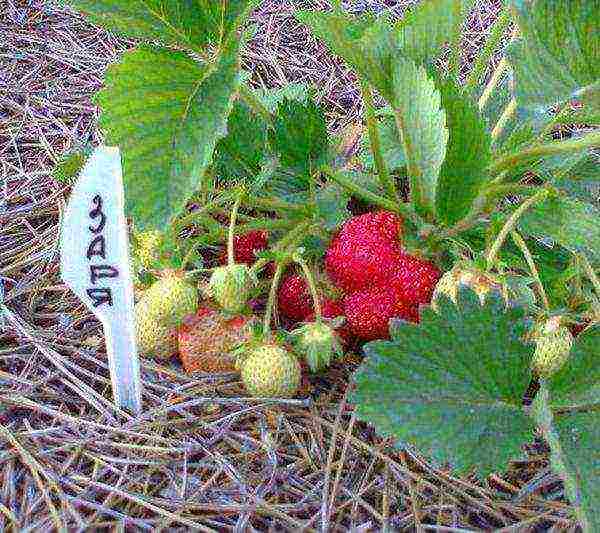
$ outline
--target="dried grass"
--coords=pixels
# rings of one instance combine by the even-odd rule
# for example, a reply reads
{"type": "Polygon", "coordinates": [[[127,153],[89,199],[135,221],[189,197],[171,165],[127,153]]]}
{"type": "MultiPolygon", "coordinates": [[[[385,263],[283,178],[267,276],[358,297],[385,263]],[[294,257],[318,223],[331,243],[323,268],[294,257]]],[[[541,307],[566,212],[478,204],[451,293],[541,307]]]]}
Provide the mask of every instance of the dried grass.
{"type": "MultiPolygon", "coordinates": [[[[0,371],[0,531],[102,530],[237,531],[566,531],[575,529],[559,480],[548,470],[546,454],[540,445],[531,446],[522,461],[509,465],[507,472],[481,480],[471,477],[456,478],[448,468],[435,468],[415,451],[398,452],[357,419],[345,399],[346,384],[359,359],[350,357],[322,377],[310,377],[300,395],[304,400],[276,402],[245,398],[236,374],[187,377],[176,363],[143,362],[145,414],[136,418],[113,408],[101,329],[84,308],[63,286],[58,275],[57,228],[69,190],[49,178],[49,171],[64,150],[89,141],[97,145],[102,139],[96,128],[97,111],[89,99],[101,86],[104,69],[129,45],[42,0],[0,0],[0,371]]],[[[313,81],[320,89],[332,130],[357,121],[361,111],[353,74],[289,16],[302,2],[266,0],[254,18],[261,28],[244,58],[253,73],[255,83],[272,87],[291,81],[313,81]]],[[[481,2],[465,35],[465,65],[470,59],[500,2],[481,2]]],[[[409,2],[382,1],[353,2],[353,6],[392,7],[400,13],[409,2]]],[[[327,3],[315,0],[302,6],[325,8],[327,3]]]]}

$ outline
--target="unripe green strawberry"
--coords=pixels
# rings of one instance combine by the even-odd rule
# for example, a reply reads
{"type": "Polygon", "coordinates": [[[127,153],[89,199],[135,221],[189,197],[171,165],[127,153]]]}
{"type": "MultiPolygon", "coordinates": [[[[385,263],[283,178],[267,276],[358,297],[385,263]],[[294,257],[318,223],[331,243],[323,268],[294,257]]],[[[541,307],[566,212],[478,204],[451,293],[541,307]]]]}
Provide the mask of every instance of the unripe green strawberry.
{"type": "Polygon", "coordinates": [[[462,285],[469,287],[477,294],[482,305],[487,294],[493,290],[500,291],[507,300],[507,295],[505,286],[498,281],[489,273],[485,273],[472,268],[455,268],[450,271],[445,273],[438,282],[435,288],[432,299],[431,305],[434,310],[438,310],[436,301],[442,294],[449,297],[455,304],[459,288],[462,285]]]}
{"type": "Polygon", "coordinates": [[[146,308],[144,312],[148,312],[159,322],[165,326],[170,327],[178,326],[184,317],[189,314],[194,313],[198,307],[199,302],[197,289],[189,283],[177,271],[165,271],[163,276],[144,292],[142,297],[136,306],[136,310],[146,308]]]}
{"type": "Polygon", "coordinates": [[[294,338],[296,352],[303,357],[304,357],[313,373],[321,371],[329,367],[331,360],[335,357],[341,357],[343,352],[339,336],[335,330],[329,325],[323,322],[311,322],[300,327],[291,333],[294,338]]]}
{"type": "Polygon", "coordinates": [[[244,358],[241,364],[241,374],[242,380],[249,394],[255,397],[292,397],[298,390],[301,378],[301,368],[298,359],[291,353],[278,345],[266,343],[252,348],[244,358]]]}
{"type": "Polygon", "coordinates": [[[573,342],[573,337],[569,329],[561,324],[561,317],[556,316],[548,319],[539,329],[534,335],[536,346],[532,361],[532,369],[538,376],[546,378],[550,376],[560,369],[564,364],[568,360],[573,342]]]}
{"type": "Polygon", "coordinates": [[[137,344],[138,352],[142,355],[164,359],[168,358],[177,352],[177,339],[176,328],[166,326],[156,319],[150,308],[144,306],[140,308],[136,306],[136,324],[137,344]]]}
{"type": "Polygon", "coordinates": [[[234,264],[221,267],[215,269],[210,279],[208,289],[209,294],[219,305],[224,311],[235,314],[240,313],[248,302],[253,284],[253,279],[246,264],[234,264]]]}
{"type": "Polygon", "coordinates": [[[140,266],[146,269],[150,269],[159,258],[160,252],[160,247],[163,241],[163,237],[160,231],[154,230],[139,233],[136,237],[136,245],[134,251],[134,258],[140,266]]]}

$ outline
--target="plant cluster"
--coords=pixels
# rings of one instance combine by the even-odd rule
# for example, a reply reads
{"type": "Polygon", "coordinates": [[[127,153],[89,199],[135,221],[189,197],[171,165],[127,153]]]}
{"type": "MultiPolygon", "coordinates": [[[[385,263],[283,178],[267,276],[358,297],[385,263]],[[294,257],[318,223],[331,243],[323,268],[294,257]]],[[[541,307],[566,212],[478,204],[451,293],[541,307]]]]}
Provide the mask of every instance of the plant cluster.
{"type": "Polygon", "coordinates": [[[298,389],[303,359],[313,371],[322,371],[349,346],[362,349],[366,357],[351,386],[358,416],[402,446],[412,445],[461,471],[475,467],[482,474],[502,468],[537,427],[550,446],[552,467],[560,473],[582,528],[591,531],[600,527],[599,457],[600,223],[597,158],[593,150],[600,142],[600,133],[592,127],[580,129],[564,140],[556,136],[565,124],[600,124],[597,9],[590,0],[508,0],[465,81],[460,78],[460,30],[474,0],[433,0],[416,5],[400,22],[381,16],[349,17],[338,2],[330,12],[299,11],[296,16],[357,72],[364,102],[366,126],[358,156],[346,158],[344,136],[330,135],[313,90],[297,84],[274,90],[254,90],[240,64],[240,49],[253,30],[245,24],[256,2],[245,0],[186,2],[182,1],[69,0],[69,4],[110,30],[143,41],[108,70],[105,87],[97,96],[106,143],[122,147],[128,213],[137,232],[154,242],[153,252],[138,240],[135,263],[140,287],[140,324],[152,323],[156,338],[148,339],[143,325],[138,330],[149,355],[169,355],[178,340],[183,362],[229,354],[228,364],[200,364],[199,368],[237,368],[251,395],[293,395],[298,389]],[[514,31],[506,53],[485,85],[479,84],[500,41],[512,22],[514,31]],[[447,69],[434,61],[448,44],[447,69]],[[219,346],[214,347],[200,329],[210,327],[219,346]],[[202,304],[185,295],[199,286],[202,304]],[[386,102],[375,107],[375,92],[386,102]],[[190,322],[183,314],[200,313],[190,322]]]}

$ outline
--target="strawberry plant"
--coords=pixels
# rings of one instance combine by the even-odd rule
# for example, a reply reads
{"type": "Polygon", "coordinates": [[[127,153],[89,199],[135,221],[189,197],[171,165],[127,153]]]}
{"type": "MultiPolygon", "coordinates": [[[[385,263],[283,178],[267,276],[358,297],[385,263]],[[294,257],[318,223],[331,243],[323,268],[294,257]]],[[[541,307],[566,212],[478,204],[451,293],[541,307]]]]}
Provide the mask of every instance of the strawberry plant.
{"type": "MultiPolygon", "coordinates": [[[[588,0],[508,0],[467,76],[461,77],[460,30],[473,0],[433,0],[416,5],[403,19],[346,15],[339,0],[329,12],[299,11],[295,16],[357,72],[364,103],[366,129],[356,158],[347,159],[344,138],[330,134],[313,90],[298,84],[275,90],[255,90],[240,65],[240,53],[251,32],[246,23],[256,0],[184,1],[68,0],[68,4],[88,15],[92,21],[141,42],[107,71],[106,85],[97,96],[106,142],[122,149],[127,208],[136,232],[159,232],[160,253],[150,256],[154,275],[172,267],[190,277],[211,277],[205,295],[227,315],[249,315],[254,299],[267,298],[260,341],[248,345],[238,367],[252,394],[295,394],[299,381],[297,355],[308,360],[311,370],[324,371],[341,348],[337,335],[352,336],[367,355],[351,386],[358,416],[403,446],[413,445],[463,472],[474,467],[481,475],[504,467],[537,428],[550,445],[552,466],[559,474],[584,530],[600,528],[598,417],[600,314],[600,220],[597,155],[600,116],[597,6],[588,0]],[[294,332],[296,356],[284,341],[286,324],[275,320],[278,300],[282,318],[305,322],[294,332]],[[514,29],[505,54],[487,78],[483,75],[511,22],[514,29]],[[585,124],[563,139],[559,133],[569,124],[585,124]],[[539,390],[533,399],[523,397],[533,384],[539,390]],[[438,60],[447,44],[447,60],[438,60]],[[376,94],[386,103],[377,108],[376,94]]],[[[183,319],[178,313],[165,330],[172,352],[173,330],[183,319]]]]}

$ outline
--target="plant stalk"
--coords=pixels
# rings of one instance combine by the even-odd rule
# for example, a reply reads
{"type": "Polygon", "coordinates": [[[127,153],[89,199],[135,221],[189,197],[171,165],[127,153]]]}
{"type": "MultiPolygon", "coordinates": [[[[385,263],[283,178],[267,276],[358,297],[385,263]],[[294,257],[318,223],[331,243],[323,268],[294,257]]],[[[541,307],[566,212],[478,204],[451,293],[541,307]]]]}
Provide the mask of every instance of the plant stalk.
{"type": "Polygon", "coordinates": [[[274,307],[276,298],[278,285],[284,269],[284,265],[278,262],[276,269],[271,285],[267,302],[265,314],[263,321],[263,336],[264,340],[269,340],[271,336],[271,332],[270,325],[274,307]]]}
{"type": "Polygon", "coordinates": [[[509,121],[513,116],[517,108],[517,102],[515,98],[512,98],[506,106],[502,114],[498,120],[491,133],[492,140],[495,141],[500,135],[506,126],[509,121]]]}
{"type": "Polygon", "coordinates": [[[361,79],[361,89],[365,110],[366,120],[369,136],[371,149],[372,149],[375,164],[381,185],[383,190],[386,190],[389,198],[399,200],[398,193],[394,181],[391,176],[384,160],[381,150],[381,141],[378,128],[373,98],[371,90],[367,83],[361,79]]]}
{"type": "Polygon", "coordinates": [[[577,139],[571,139],[534,146],[519,152],[500,158],[489,167],[490,173],[496,174],[529,160],[551,155],[569,153],[596,146],[600,143],[600,132],[592,132],[581,138],[577,139]]]}
{"type": "Polygon", "coordinates": [[[522,203],[508,219],[499,233],[491,247],[487,256],[488,269],[491,269],[499,251],[508,235],[515,227],[519,219],[526,211],[530,207],[537,202],[545,198],[550,192],[546,189],[539,190],[539,192],[522,203]]]}
{"type": "Polygon", "coordinates": [[[578,256],[589,279],[592,284],[597,295],[600,300],[600,280],[598,276],[594,270],[585,253],[579,253],[578,256]]]}
{"type": "Polygon", "coordinates": [[[322,320],[322,311],[317,289],[314,279],[314,277],[307,264],[305,260],[301,258],[296,258],[296,262],[300,265],[302,269],[311,293],[312,298],[315,311],[316,320],[319,324],[322,320]]]}
{"type": "Polygon", "coordinates": [[[228,243],[227,247],[228,255],[228,265],[232,267],[235,263],[234,250],[234,239],[235,227],[238,213],[241,202],[244,193],[242,190],[238,195],[232,209],[231,214],[228,235],[228,243]]]}
{"type": "Polygon", "coordinates": [[[512,230],[510,234],[513,241],[519,247],[525,258],[531,273],[535,280],[537,288],[543,303],[545,309],[549,311],[550,307],[549,302],[537,268],[532,255],[526,243],[517,230],[512,230]]]}
{"type": "Polygon", "coordinates": [[[476,59],[474,66],[467,79],[466,84],[467,89],[472,90],[483,76],[493,54],[499,44],[502,37],[511,22],[510,9],[506,4],[502,11],[492,27],[483,49],[476,59]]]}

